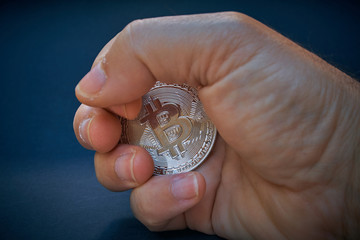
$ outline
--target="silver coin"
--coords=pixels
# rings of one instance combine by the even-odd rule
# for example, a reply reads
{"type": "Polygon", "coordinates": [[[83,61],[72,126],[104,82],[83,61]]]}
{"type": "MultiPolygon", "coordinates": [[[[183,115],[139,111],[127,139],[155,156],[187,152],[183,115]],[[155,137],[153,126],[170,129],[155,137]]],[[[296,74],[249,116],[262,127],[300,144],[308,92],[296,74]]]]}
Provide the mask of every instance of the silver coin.
{"type": "Polygon", "coordinates": [[[130,120],[122,119],[122,142],[140,146],[146,149],[150,154],[154,161],[155,168],[154,175],[175,174],[192,170],[201,164],[209,154],[215,141],[216,135],[216,128],[207,116],[198,97],[196,89],[186,85],[166,84],[157,82],[153,88],[143,97],[143,105],[138,117],[134,120],[130,120]]]}

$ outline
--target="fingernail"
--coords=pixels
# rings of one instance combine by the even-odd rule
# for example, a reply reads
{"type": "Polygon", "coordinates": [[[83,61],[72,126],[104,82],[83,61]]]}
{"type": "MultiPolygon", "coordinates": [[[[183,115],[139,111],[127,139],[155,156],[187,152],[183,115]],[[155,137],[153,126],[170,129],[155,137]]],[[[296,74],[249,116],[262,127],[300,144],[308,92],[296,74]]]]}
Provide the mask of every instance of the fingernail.
{"type": "Polygon", "coordinates": [[[89,135],[89,131],[91,123],[93,119],[94,118],[89,118],[80,123],[79,128],[79,135],[82,140],[87,144],[92,145],[91,140],[89,135]]]}
{"type": "Polygon", "coordinates": [[[175,177],[172,183],[171,188],[172,195],[178,200],[188,200],[194,198],[198,196],[198,184],[196,176],[194,173],[188,173],[186,174],[181,174],[175,177]]]}
{"type": "Polygon", "coordinates": [[[111,105],[110,110],[117,114],[126,118],[128,118],[127,114],[126,105],[127,104],[120,104],[122,105],[118,105],[112,106],[111,105]]]}
{"type": "Polygon", "coordinates": [[[124,180],[126,181],[130,181],[135,183],[137,182],[134,173],[134,160],[136,153],[136,151],[134,150],[130,150],[130,151],[121,155],[116,159],[115,164],[115,172],[119,178],[124,180]]]}
{"type": "Polygon", "coordinates": [[[107,78],[105,73],[103,69],[102,68],[102,62],[99,62],[96,66],[89,71],[78,84],[77,87],[78,93],[79,91],[81,95],[90,96],[91,96],[97,93],[101,90],[105,83],[107,78]]]}
{"type": "Polygon", "coordinates": [[[128,119],[128,117],[126,108],[126,104],[123,105],[123,110],[125,118],[128,119]]]}

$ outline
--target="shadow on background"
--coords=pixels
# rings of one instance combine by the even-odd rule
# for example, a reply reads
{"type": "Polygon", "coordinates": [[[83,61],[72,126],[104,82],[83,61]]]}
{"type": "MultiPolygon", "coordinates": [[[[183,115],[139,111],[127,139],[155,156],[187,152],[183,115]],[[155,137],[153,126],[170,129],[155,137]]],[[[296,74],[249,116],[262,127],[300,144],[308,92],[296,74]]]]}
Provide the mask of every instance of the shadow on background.
{"type": "Polygon", "coordinates": [[[97,54],[106,43],[130,22],[136,19],[163,16],[223,11],[238,11],[247,14],[268,25],[326,60],[357,79],[360,77],[359,58],[360,54],[359,5],[351,1],[267,1],[255,0],[233,1],[226,0],[216,1],[193,0],[175,1],[0,1],[0,73],[1,85],[0,104],[1,108],[0,127],[0,239],[91,239],[136,238],[161,239],[169,237],[180,239],[196,237],[210,239],[215,238],[190,231],[184,231],[168,233],[150,233],[133,218],[129,205],[129,192],[121,193],[109,193],[97,183],[93,167],[93,153],[82,149],[75,139],[72,128],[72,118],[79,104],[74,95],[74,89],[78,81],[86,74],[97,54]]]}

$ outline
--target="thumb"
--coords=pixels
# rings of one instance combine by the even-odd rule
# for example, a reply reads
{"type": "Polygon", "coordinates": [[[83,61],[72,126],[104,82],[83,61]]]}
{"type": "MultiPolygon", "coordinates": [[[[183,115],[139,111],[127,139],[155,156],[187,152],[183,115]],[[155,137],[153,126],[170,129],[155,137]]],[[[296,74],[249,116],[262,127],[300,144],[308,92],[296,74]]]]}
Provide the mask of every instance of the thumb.
{"type": "MultiPolygon", "coordinates": [[[[105,46],[97,58],[92,69],[80,82],[76,88],[76,96],[82,103],[95,107],[107,107],[125,104],[139,100],[153,86],[156,81],[181,84],[185,82],[193,87],[206,86],[234,66],[230,64],[220,71],[217,70],[224,61],[240,43],[239,30],[239,18],[244,16],[237,13],[218,13],[209,14],[156,18],[136,21],[131,23],[105,46]]],[[[244,54],[244,60],[249,53],[244,54]]],[[[237,64],[242,64],[238,59],[237,64]]]]}
{"type": "Polygon", "coordinates": [[[104,107],[117,106],[135,101],[147,92],[156,81],[147,67],[136,54],[131,44],[131,40],[129,27],[127,27],[108,43],[99,54],[95,60],[92,69],[83,78],[76,87],[76,95],[80,102],[93,107],[104,107]]]}

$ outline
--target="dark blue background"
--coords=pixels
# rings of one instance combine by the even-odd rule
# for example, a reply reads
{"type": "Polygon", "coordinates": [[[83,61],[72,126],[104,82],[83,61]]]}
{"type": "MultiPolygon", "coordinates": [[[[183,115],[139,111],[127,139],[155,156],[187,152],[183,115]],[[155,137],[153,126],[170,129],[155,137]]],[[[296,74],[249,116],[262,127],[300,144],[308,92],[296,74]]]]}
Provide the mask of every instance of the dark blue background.
{"type": "Polygon", "coordinates": [[[359,59],[360,53],[360,10],[359,5],[350,1],[259,1],[255,0],[237,1],[203,1],[91,1],[0,1],[0,104],[1,108],[0,127],[0,239],[161,239],[171,237],[178,239],[193,237],[211,239],[216,238],[191,231],[182,231],[166,233],[151,233],[133,217],[129,207],[129,192],[113,193],[106,190],[97,182],[93,167],[93,153],[82,149],[75,139],[72,128],[72,118],[79,104],[74,95],[74,87],[91,66],[92,62],[104,44],[134,19],[171,15],[211,12],[232,10],[245,13],[263,22],[358,79],[360,75],[359,59]]]}

